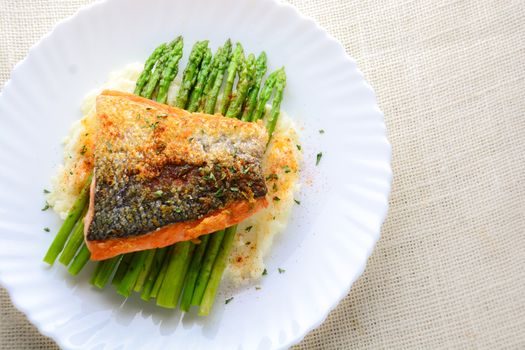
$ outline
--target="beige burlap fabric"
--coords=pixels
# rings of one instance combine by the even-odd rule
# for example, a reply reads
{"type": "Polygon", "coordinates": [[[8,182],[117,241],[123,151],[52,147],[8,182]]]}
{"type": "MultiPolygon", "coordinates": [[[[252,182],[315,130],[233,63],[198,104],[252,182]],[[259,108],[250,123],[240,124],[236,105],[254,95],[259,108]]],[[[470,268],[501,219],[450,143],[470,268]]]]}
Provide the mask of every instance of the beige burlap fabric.
{"type": "MultiPolygon", "coordinates": [[[[324,324],[305,338],[296,349],[389,348],[494,348],[525,349],[525,4],[523,0],[472,1],[464,0],[439,1],[423,0],[393,2],[372,0],[340,1],[293,0],[294,4],[304,13],[315,18],[346,47],[376,91],[380,105],[384,112],[393,148],[394,179],[390,210],[379,242],[365,272],[347,297],[330,315],[324,324]]],[[[62,1],[42,0],[0,0],[0,84],[6,81],[14,64],[24,57],[29,47],[61,19],[73,13],[85,0],[62,1]]],[[[40,335],[21,313],[13,308],[5,291],[0,291],[0,349],[47,349],[55,347],[54,342],[40,335]]]]}

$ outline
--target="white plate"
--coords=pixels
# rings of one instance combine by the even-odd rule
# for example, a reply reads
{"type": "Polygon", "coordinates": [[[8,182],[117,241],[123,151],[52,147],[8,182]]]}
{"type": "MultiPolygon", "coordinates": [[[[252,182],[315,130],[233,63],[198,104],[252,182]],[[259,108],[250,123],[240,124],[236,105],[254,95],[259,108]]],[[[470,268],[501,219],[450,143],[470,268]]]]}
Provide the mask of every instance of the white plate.
{"type": "Polygon", "coordinates": [[[225,0],[165,1],[115,0],[90,5],[59,25],[35,46],[15,69],[0,98],[0,281],[8,290],[13,301],[43,333],[55,339],[62,348],[81,349],[191,348],[254,349],[283,348],[298,342],[307,332],[320,324],[331,310],[348,292],[352,284],[361,273],[378,237],[386,211],[391,179],[390,150],[383,119],[372,90],[343,48],[312,21],[298,13],[293,7],[273,1],[225,0]],[[192,43],[207,37],[215,48],[229,38],[242,42],[247,52],[267,51],[270,69],[286,66],[288,81],[283,107],[301,126],[304,155],[302,178],[301,205],[295,207],[288,229],[280,236],[267,260],[269,275],[262,280],[262,290],[252,288],[237,291],[233,302],[223,305],[228,293],[219,294],[211,317],[203,318],[158,308],[135,297],[125,302],[110,288],[101,292],[88,286],[88,270],[76,278],[70,277],[61,265],[50,269],[40,262],[53,236],[42,231],[47,225],[55,233],[61,222],[53,212],[40,212],[43,201],[42,193],[61,158],[60,141],[73,121],[80,118],[79,104],[86,92],[106,81],[109,72],[131,62],[144,60],[158,43],[169,40],[179,34],[185,36],[185,57],[192,43]],[[317,152],[324,152],[319,167],[314,166],[317,152]],[[277,267],[285,268],[285,274],[276,273],[277,267]]]}

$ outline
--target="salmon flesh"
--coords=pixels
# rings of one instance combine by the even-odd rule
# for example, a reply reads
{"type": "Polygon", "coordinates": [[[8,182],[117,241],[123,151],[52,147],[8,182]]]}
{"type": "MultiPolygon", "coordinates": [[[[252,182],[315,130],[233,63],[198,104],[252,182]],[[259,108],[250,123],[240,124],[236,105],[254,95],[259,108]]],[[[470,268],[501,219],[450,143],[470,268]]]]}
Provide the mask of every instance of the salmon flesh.
{"type": "Polygon", "coordinates": [[[101,260],[123,253],[166,246],[180,241],[194,239],[201,235],[225,228],[241,221],[267,205],[267,189],[262,168],[262,161],[267,141],[267,132],[262,124],[245,122],[217,115],[191,113],[130,94],[112,91],[105,91],[97,97],[96,105],[97,119],[94,155],[94,172],[88,213],[85,219],[85,238],[93,260],[101,260]]]}

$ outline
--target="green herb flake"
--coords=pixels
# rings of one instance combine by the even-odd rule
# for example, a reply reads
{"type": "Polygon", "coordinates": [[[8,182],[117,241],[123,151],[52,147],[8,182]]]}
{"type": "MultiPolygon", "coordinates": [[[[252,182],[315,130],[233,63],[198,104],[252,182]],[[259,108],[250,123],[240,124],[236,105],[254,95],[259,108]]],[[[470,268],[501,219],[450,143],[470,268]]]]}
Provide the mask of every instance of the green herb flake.
{"type": "Polygon", "coordinates": [[[262,273],[262,276],[266,276],[268,274],[267,269],[264,269],[262,273]]]}
{"type": "Polygon", "coordinates": [[[218,189],[215,193],[215,197],[219,198],[223,196],[225,194],[223,193],[224,191],[222,187],[218,189]]]}
{"type": "Polygon", "coordinates": [[[191,141],[195,138],[194,137],[190,137],[189,139],[188,137],[188,142],[193,142],[191,141]]]}
{"type": "Polygon", "coordinates": [[[240,190],[236,187],[232,187],[231,186],[230,191],[234,192],[238,192],[240,190]]]}
{"type": "Polygon", "coordinates": [[[285,173],[290,173],[291,171],[290,167],[288,165],[284,165],[286,166],[283,166],[283,170],[284,168],[285,173]]]}
{"type": "Polygon", "coordinates": [[[254,226],[249,226],[245,228],[246,233],[247,232],[251,232],[250,231],[253,227],[254,226]]]}
{"type": "Polygon", "coordinates": [[[181,213],[182,211],[182,209],[180,208],[176,208],[175,211],[177,213],[181,213]]]}
{"type": "Polygon", "coordinates": [[[266,177],[266,181],[274,180],[278,180],[278,178],[277,174],[273,173],[271,174],[270,174],[266,177]]]}
{"type": "Polygon", "coordinates": [[[244,244],[247,246],[249,246],[251,243],[251,241],[249,241],[244,244]]]}
{"type": "Polygon", "coordinates": [[[274,183],[272,188],[274,192],[277,192],[278,190],[278,188],[275,182],[274,183]]]}
{"type": "Polygon", "coordinates": [[[323,155],[322,151],[321,153],[320,151],[316,156],[316,166],[319,165],[320,162],[323,155]]]}
{"type": "Polygon", "coordinates": [[[168,118],[166,117],[169,115],[165,114],[164,114],[157,115],[157,118],[162,119],[168,118]]]}
{"type": "Polygon", "coordinates": [[[45,189],[43,189],[43,193],[45,194],[49,194],[51,192],[49,190],[45,189]]]}
{"type": "Polygon", "coordinates": [[[255,290],[261,290],[261,287],[257,286],[256,285],[255,290]]]}
{"type": "Polygon", "coordinates": [[[285,272],[285,270],[281,268],[278,268],[278,272],[281,274],[285,272]]]}
{"type": "Polygon", "coordinates": [[[158,190],[154,192],[154,195],[157,197],[159,197],[163,195],[163,191],[162,190],[158,190]]]}
{"type": "Polygon", "coordinates": [[[83,145],[81,149],[80,154],[83,155],[86,153],[87,149],[86,145],[83,145]]]}
{"type": "Polygon", "coordinates": [[[324,134],[325,133],[324,129],[320,129],[319,132],[319,134],[324,134]]]}
{"type": "Polygon", "coordinates": [[[225,304],[226,304],[230,303],[233,299],[233,297],[231,297],[225,300],[225,304]]]}
{"type": "Polygon", "coordinates": [[[301,203],[299,200],[295,199],[294,198],[294,202],[298,205],[302,204],[301,203]]]}
{"type": "Polygon", "coordinates": [[[251,167],[243,167],[241,171],[242,174],[247,174],[250,168],[251,167]]]}
{"type": "Polygon", "coordinates": [[[45,211],[49,209],[51,207],[47,201],[46,201],[44,206],[41,210],[41,211],[45,211]]]}
{"type": "Polygon", "coordinates": [[[276,196],[274,196],[273,199],[275,201],[280,201],[280,198],[276,196]]]}
{"type": "Polygon", "coordinates": [[[46,232],[50,232],[50,231],[49,227],[45,227],[43,230],[46,232]]]}
{"type": "Polygon", "coordinates": [[[302,147],[300,146],[302,145],[296,144],[297,149],[300,151],[301,151],[302,147]]]}
{"type": "Polygon", "coordinates": [[[148,111],[152,109],[151,107],[146,107],[146,111],[147,109],[148,111]]]}

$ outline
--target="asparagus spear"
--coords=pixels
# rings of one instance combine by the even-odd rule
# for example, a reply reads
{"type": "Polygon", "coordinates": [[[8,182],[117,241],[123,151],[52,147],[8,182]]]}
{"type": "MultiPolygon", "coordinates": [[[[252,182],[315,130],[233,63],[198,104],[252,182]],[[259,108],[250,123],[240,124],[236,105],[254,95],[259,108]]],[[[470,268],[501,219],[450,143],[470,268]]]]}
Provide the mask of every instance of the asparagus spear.
{"type": "Polygon", "coordinates": [[[157,61],[164,53],[167,48],[167,43],[163,43],[157,47],[145,62],[143,70],[137,81],[136,86],[134,92],[138,96],[150,78],[151,72],[157,61]]]}
{"type": "Polygon", "coordinates": [[[204,294],[212,269],[223,239],[225,234],[225,230],[221,230],[212,234],[208,242],[204,258],[195,286],[191,302],[191,305],[200,305],[202,297],[204,294]]]}
{"type": "Polygon", "coordinates": [[[180,108],[186,108],[191,89],[193,88],[196,82],[199,67],[207,50],[208,42],[207,40],[198,42],[194,45],[192,50],[188,59],[188,63],[184,71],[183,76],[182,83],[180,88],[178,94],[175,105],[180,108]]]}
{"type": "Polygon", "coordinates": [[[173,253],[169,261],[165,277],[157,296],[157,305],[167,308],[172,308],[176,307],[187,269],[188,268],[187,257],[192,254],[194,246],[190,241],[183,241],[185,242],[180,242],[174,245],[173,253]]]}
{"type": "Polygon", "coordinates": [[[242,109],[243,103],[245,102],[248,92],[248,90],[252,84],[254,79],[255,67],[255,56],[251,53],[246,60],[243,66],[242,72],[240,73],[239,80],[237,84],[236,91],[232,100],[225,115],[226,117],[235,118],[240,117],[242,109]]]}
{"type": "Polygon", "coordinates": [[[133,290],[136,292],[140,292],[141,291],[146,280],[149,274],[152,267],[156,252],[156,249],[151,249],[146,251],[146,257],[144,261],[144,263],[135,283],[133,290]]]}
{"type": "Polygon", "coordinates": [[[85,243],[83,243],[78,253],[73,260],[73,261],[69,267],[68,270],[69,273],[74,276],[78,274],[82,269],[88,261],[90,257],[90,252],[87,247],[85,243]]]}
{"type": "Polygon", "coordinates": [[[231,42],[228,40],[225,45],[218,62],[217,67],[217,72],[216,76],[208,93],[206,97],[206,101],[204,111],[208,114],[214,114],[218,95],[222,86],[224,74],[229,62],[231,58],[231,42]]]}
{"type": "Polygon", "coordinates": [[[219,110],[222,115],[226,115],[232,96],[231,97],[234,81],[236,76],[242,63],[244,55],[243,52],[243,48],[241,44],[237,43],[231,60],[228,67],[228,71],[225,88],[223,94],[223,96],[219,110]]]}
{"type": "Polygon", "coordinates": [[[178,72],[178,66],[179,62],[182,57],[183,53],[183,43],[182,39],[177,42],[173,49],[165,67],[164,68],[161,74],[160,82],[158,86],[158,91],[156,100],[161,103],[166,103],[169,89],[171,83],[176,76],[178,72]]]}
{"type": "Polygon", "coordinates": [[[156,298],[166,275],[167,269],[170,261],[173,254],[174,248],[174,246],[171,246],[165,257],[164,262],[160,270],[151,290],[151,292],[149,296],[151,298],[156,298]]]}
{"type": "Polygon", "coordinates": [[[207,48],[203,58],[194,89],[191,93],[187,109],[190,112],[194,112],[198,109],[203,93],[206,83],[208,77],[212,68],[212,56],[211,49],[207,48]]]}
{"type": "Polygon", "coordinates": [[[59,262],[66,266],[71,262],[78,250],[81,245],[82,245],[84,237],[84,226],[83,219],[84,215],[82,215],[78,221],[72,233],[59,258],[59,262]]]}
{"type": "Polygon", "coordinates": [[[267,70],[267,57],[265,52],[263,51],[257,59],[256,64],[256,70],[255,74],[254,83],[248,92],[248,96],[246,100],[242,118],[243,121],[251,121],[252,116],[255,110],[257,103],[257,97],[259,92],[263,77],[267,70]]]}
{"type": "Polygon", "coordinates": [[[143,250],[145,251],[140,251],[133,254],[133,258],[130,264],[126,273],[120,282],[117,287],[117,292],[125,297],[129,297],[135,284],[137,279],[140,272],[143,267],[144,262],[148,254],[148,250],[143,250]]]}
{"type": "Polygon", "coordinates": [[[151,293],[156,280],[163,265],[166,256],[170,248],[165,246],[164,248],[158,249],[156,251],[151,269],[143,288],[141,295],[142,299],[148,301],[151,297],[151,293]]]}
{"type": "Polygon", "coordinates": [[[180,309],[184,311],[188,311],[190,307],[191,303],[192,296],[195,289],[195,284],[197,280],[202,264],[204,256],[210,235],[202,236],[201,241],[197,246],[193,255],[186,277],[184,284],[184,290],[181,299],[180,309]]]}
{"type": "Polygon", "coordinates": [[[216,293],[224,271],[227,265],[229,256],[232,248],[235,235],[237,229],[237,225],[235,225],[226,229],[223,241],[212,270],[204,293],[199,308],[199,315],[204,316],[208,315],[214,302],[216,293]]]}
{"type": "Polygon", "coordinates": [[[78,220],[86,207],[88,200],[91,181],[92,176],[90,175],[87,180],[72,208],[70,210],[68,215],[47,251],[43,261],[51,265],[53,264],[58,256],[61,252],[75,224],[78,220]]]}
{"type": "Polygon", "coordinates": [[[112,285],[117,286],[118,286],[125,275],[131,262],[133,258],[133,253],[129,253],[124,255],[120,262],[116,272],[112,280],[112,285]]]}
{"type": "Polygon", "coordinates": [[[105,260],[99,262],[96,268],[95,272],[92,277],[90,283],[97,287],[101,289],[105,287],[115,268],[118,264],[122,256],[123,255],[119,255],[109,259],[105,260]]]}
{"type": "Polygon", "coordinates": [[[278,70],[271,73],[266,80],[260,93],[258,98],[257,107],[253,116],[251,119],[252,121],[256,121],[260,119],[264,116],[265,107],[272,94],[273,88],[275,86],[276,80],[279,73],[278,70]]]}
{"type": "Polygon", "coordinates": [[[140,96],[147,98],[151,98],[155,90],[160,79],[166,63],[172,55],[176,54],[182,41],[182,37],[180,36],[168,45],[168,49],[163,52],[160,56],[150,77],[145,87],[141,90],[140,96]]]}
{"type": "Polygon", "coordinates": [[[275,93],[273,98],[271,111],[267,123],[267,129],[270,140],[274,131],[280,112],[280,107],[283,97],[283,93],[286,83],[286,75],[284,67],[279,70],[279,74],[277,76],[275,87],[275,93]]]}

